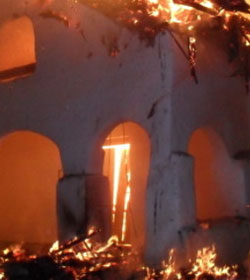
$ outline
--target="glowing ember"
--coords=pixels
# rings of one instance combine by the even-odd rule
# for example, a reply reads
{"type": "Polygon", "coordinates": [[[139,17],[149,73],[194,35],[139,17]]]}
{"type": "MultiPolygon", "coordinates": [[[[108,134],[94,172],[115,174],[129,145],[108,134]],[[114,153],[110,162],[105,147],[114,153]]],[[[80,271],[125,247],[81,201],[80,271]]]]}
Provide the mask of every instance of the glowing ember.
{"type": "Polygon", "coordinates": [[[229,42],[225,42],[224,46],[228,46],[226,51],[229,57],[229,62],[235,61],[241,65],[236,67],[244,70],[240,72],[235,69],[235,75],[239,75],[244,77],[247,93],[249,90],[248,82],[250,74],[248,62],[248,55],[250,44],[250,6],[243,0],[145,0],[118,0],[114,1],[106,0],[78,0],[78,3],[86,4],[98,10],[117,21],[117,22],[138,33],[140,38],[145,41],[149,45],[153,45],[157,34],[168,31],[173,38],[175,42],[189,62],[191,70],[191,74],[195,82],[198,83],[195,69],[196,47],[202,34],[211,35],[215,34],[215,30],[225,33],[225,39],[229,42]],[[182,46],[184,41],[188,42],[186,46],[182,46]],[[176,34],[181,42],[176,39],[176,34]]]}
{"type": "Polygon", "coordinates": [[[162,262],[161,268],[155,269],[144,266],[139,260],[137,253],[132,250],[132,246],[128,244],[122,244],[116,236],[112,236],[105,244],[98,243],[93,238],[96,232],[92,228],[91,233],[85,238],[77,237],[59,246],[53,244],[47,255],[39,256],[30,256],[24,253],[23,249],[20,250],[23,252],[21,258],[16,255],[14,247],[10,247],[0,254],[0,279],[7,280],[11,273],[17,277],[12,279],[36,279],[40,280],[59,279],[85,280],[118,279],[123,273],[129,269],[130,273],[127,277],[121,279],[160,280],[188,280],[200,280],[204,279],[219,280],[228,280],[245,279],[236,272],[237,266],[228,266],[218,267],[215,263],[217,254],[214,246],[209,247],[205,247],[197,251],[196,257],[194,261],[190,261],[190,266],[179,270],[175,260],[175,254],[176,250],[170,249],[167,260],[162,262]],[[27,278],[22,278],[24,271],[27,278]],[[52,267],[52,271],[47,270],[52,267]],[[66,278],[59,278],[63,276],[66,278]]]}
{"type": "MultiPolygon", "coordinates": [[[[115,0],[67,0],[72,4],[84,4],[100,11],[120,24],[125,26],[132,31],[138,33],[140,38],[145,41],[148,45],[154,45],[157,34],[167,32],[169,33],[188,61],[191,69],[191,75],[196,83],[198,83],[195,68],[196,46],[198,43],[201,34],[208,34],[216,30],[223,31],[227,35],[224,39],[229,41],[223,46],[227,46],[226,51],[229,57],[229,62],[235,60],[239,64],[238,68],[244,70],[240,71],[233,71],[232,77],[238,75],[244,77],[246,91],[249,92],[249,86],[248,81],[250,76],[248,55],[250,44],[250,7],[245,0],[115,0]],[[181,43],[176,39],[175,35],[180,36],[181,43]],[[182,46],[183,40],[187,42],[186,46],[182,46]]],[[[48,10],[41,13],[41,16],[52,17],[60,21],[70,28],[71,25],[68,18],[61,14],[56,13],[49,9],[54,0],[40,0],[41,6],[44,10],[44,6],[48,10]]],[[[114,58],[119,52],[115,38],[115,51],[112,50],[109,55],[114,58]]],[[[84,33],[81,27],[79,31],[84,38],[84,33]]]]}
{"type": "Polygon", "coordinates": [[[247,18],[244,13],[249,13],[250,7],[246,2],[242,1],[205,0],[119,0],[111,3],[109,0],[79,0],[79,2],[89,4],[95,8],[100,9],[107,14],[116,18],[117,20],[129,25],[134,25],[138,26],[143,24],[145,28],[144,32],[150,32],[150,28],[157,32],[163,31],[161,27],[165,28],[169,25],[162,25],[163,22],[170,24],[175,23],[179,23],[188,30],[189,25],[210,17],[215,17],[219,16],[223,18],[227,18],[236,14],[239,17],[247,18]]]}
{"type": "Polygon", "coordinates": [[[215,246],[211,246],[213,247],[205,247],[200,250],[198,250],[195,262],[194,261],[192,269],[190,273],[190,274],[194,274],[196,278],[205,273],[209,274],[214,275],[217,277],[223,276],[227,276],[229,280],[230,279],[235,279],[237,275],[237,274],[236,270],[237,266],[233,266],[231,267],[227,266],[219,267],[216,266],[215,261],[217,256],[215,248],[215,246]]]}
{"type": "Polygon", "coordinates": [[[49,251],[51,253],[58,250],[59,248],[59,241],[57,241],[53,243],[49,251]]]}
{"type": "Polygon", "coordinates": [[[178,280],[180,276],[180,274],[178,273],[176,273],[176,267],[174,259],[174,253],[175,253],[174,249],[171,249],[169,253],[169,255],[168,262],[164,261],[163,260],[163,264],[162,262],[163,269],[161,273],[163,275],[163,279],[168,279],[172,274],[176,274],[178,280]]]}
{"type": "Polygon", "coordinates": [[[226,266],[220,267],[216,266],[215,261],[217,256],[215,246],[205,247],[197,251],[196,259],[192,262],[190,259],[190,268],[186,270],[180,272],[176,267],[175,256],[175,249],[170,250],[169,255],[168,261],[163,261],[161,270],[157,271],[153,269],[146,268],[147,274],[146,280],[161,279],[165,280],[170,279],[190,279],[194,280],[209,279],[216,279],[235,280],[240,278],[237,272],[237,266],[226,266]]]}

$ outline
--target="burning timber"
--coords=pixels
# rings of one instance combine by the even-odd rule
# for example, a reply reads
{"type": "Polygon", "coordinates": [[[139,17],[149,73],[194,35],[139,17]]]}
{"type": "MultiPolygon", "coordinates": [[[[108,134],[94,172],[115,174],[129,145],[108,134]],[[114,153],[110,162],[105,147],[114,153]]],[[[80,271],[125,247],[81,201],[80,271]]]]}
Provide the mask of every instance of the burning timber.
{"type": "Polygon", "coordinates": [[[142,40],[146,41],[148,45],[153,45],[157,34],[168,31],[190,65],[190,73],[196,84],[198,80],[195,68],[196,62],[196,50],[197,38],[199,38],[201,33],[211,34],[211,30],[215,29],[223,31],[229,38],[228,46],[226,50],[230,62],[236,60],[240,61],[240,65],[231,76],[242,76],[245,81],[245,89],[248,94],[249,88],[248,82],[249,78],[249,62],[248,57],[250,42],[250,16],[249,18],[250,7],[244,0],[240,1],[208,0],[122,0],[118,1],[102,0],[80,0],[78,1],[99,10],[119,23],[126,26],[130,30],[137,32],[142,40]],[[187,48],[182,46],[175,36],[184,36],[187,43],[187,48]]]}
{"type": "Polygon", "coordinates": [[[129,244],[120,243],[117,237],[113,236],[104,244],[97,243],[94,239],[95,231],[91,229],[91,233],[86,237],[77,237],[59,246],[58,241],[55,242],[47,254],[41,256],[29,255],[18,245],[9,247],[3,251],[0,257],[0,279],[7,280],[15,280],[19,279],[32,280],[44,280],[55,279],[74,280],[78,279],[85,280],[113,279],[164,280],[170,279],[191,280],[214,280],[219,279],[228,280],[245,279],[246,277],[240,269],[236,265],[219,267],[215,265],[216,255],[215,246],[205,247],[198,251],[195,260],[189,260],[189,267],[177,270],[175,260],[175,249],[170,250],[168,259],[162,262],[161,268],[155,269],[144,266],[140,261],[140,257],[129,244]]]}
{"type": "MultiPolygon", "coordinates": [[[[168,32],[181,51],[190,66],[190,74],[197,85],[198,81],[198,76],[196,72],[196,53],[198,42],[205,33],[207,37],[213,37],[215,31],[222,32],[224,37],[227,37],[227,43],[224,47],[227,54],[229,62],[235,62],[237,65],[230,76],[239,76],[243,78],[246,92],[249,93],[249,64],[250,28],[250,6],[243,0],[236,1],[214,0],[123,0],[116,1],[110,0],[77,0],[76,3],[87,5],[99,11],[121,25],[138,34],[140,39],[144,41],[149,46],[153,46],[156,38],[158,34],[168,32]]],[[[41,17],[46,17],[53,18],[61,22],[68,27],[70,26],[70,19],[65,15],[51,10],[51,6],[54,1],[41,1],[43,7],[47,7],[40,14],[41,17]]],[[[116,57],[119,52],[115,38],[108,47],[112,50],[108,53],[112,57],[116,57]]],[[[84,30],[80,28],[81,35],[85,40],[84,30]]],[[[78,25],[75,29],[79,29],[78,25]]]]}

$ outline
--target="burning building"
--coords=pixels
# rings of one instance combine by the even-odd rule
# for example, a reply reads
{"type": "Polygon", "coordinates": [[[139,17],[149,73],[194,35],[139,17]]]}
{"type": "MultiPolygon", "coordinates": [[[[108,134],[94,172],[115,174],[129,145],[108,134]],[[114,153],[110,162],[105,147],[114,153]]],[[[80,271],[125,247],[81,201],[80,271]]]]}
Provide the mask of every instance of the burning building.
{"type": "Polygon", "coordinates": [[[216,7],[217,3],[202,1],[170,3],[173,10],[164,10],[159,1],[147,0],[150,9],[145,17],[145,6],[142,1],[137,1],[142,7],[136,13],[129,5],[118,12],[113,1],[61,0],[50,1],[26,0],[11,0],[0,2],[0,166],[0,219],[1,225],[0,240],[2,244],[22,242],[35,246],[50,244],[58,238],[63,241],[85,232],[91,224],[101,229],[99,238],[104,240],[112,234],[117,234],[122,241],[132,243],[150,264],[155,264],[164,258],[170,248],[178,248],[182,256],[189,256],[202,246],[215,243],[222,259],[231,262],[243,261],[250,248],[249,200],[250,166],[250,111],[248,89],[248,19],[241,14],[247,12],[248,6],[216,7]],[[164,17],[171,18],[167,23],[164,17]]]}

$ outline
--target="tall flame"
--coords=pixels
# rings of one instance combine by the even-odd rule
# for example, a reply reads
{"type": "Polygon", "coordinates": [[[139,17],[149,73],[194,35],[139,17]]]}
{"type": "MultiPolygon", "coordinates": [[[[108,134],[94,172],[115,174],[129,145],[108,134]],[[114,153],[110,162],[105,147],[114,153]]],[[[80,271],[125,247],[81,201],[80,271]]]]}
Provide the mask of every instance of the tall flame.
{"type": "MultiPolygon", "coordinates": [[[[114,145],[103,146],[103,150],[112,149],[114,150],[114,157],[113,178],[113,187],[112,208],[112,223],[114,224],[116,220],[118,195],[120,183],[120,176],[122,161],[124,158],[125,165],[128,167],[130,145],[131,144],[127,143],[126,144],[122,144],[114,145]]],[[[127,212],[130,199],[130,195],[131,191],[129,184],[130,180],[130,173],[129,169],[130,168],[126,168],[127,185],[125,193],[124,206],[123,210],[122,227],[122,231],[121,240],[123,241],[125,240],[127,220],[127,212]]]]}
{"type": "Polygon", "coordinates": [[[127,215],[128,207],[130,199],[131,193],[131,189],[129,185],[128,185],[126,189],[124,205],[123,215],[122,230],[122,234],[121,241],[125,241],[125,239],[127,228],[127,215]]]}
{"type": "Polygon", "coordinates": [[[194,274],[197,278],[201,275],[205,273],[213,275],[217,277],[226,276],[231,278],[228,279],[234,279],[237,275],[236,271],[234,270],[238,267],[234,266],[232,267],[226,266],[220,267],[216,266],[215,262],[217,255],[214,244],[213,246],[209,247],[205,247],[197,251],[197,254],[195,262],[193,264],[192,271],[191,269],[190,274],[194,274]]]}

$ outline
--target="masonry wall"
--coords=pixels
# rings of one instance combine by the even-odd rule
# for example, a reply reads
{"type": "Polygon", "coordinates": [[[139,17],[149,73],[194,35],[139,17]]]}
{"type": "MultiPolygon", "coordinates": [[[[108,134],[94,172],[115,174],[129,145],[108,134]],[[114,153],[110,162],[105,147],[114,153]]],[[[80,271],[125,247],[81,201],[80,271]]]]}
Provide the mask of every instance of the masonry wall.
{"type": "MultiPolygon", "coordinates": [[[[236,262],[246,258],[249,245],[249,225],[248,194],[249,186],[248,179],[249,175],[247,169],[249,158],[248,154],[250,142],[249,127],[249,96],[246,90],[244,76],[240,75],[238,71],[242,66],[237,59],[231,62],[229,58],[229,38],[215,28],[202,29],[197,41],[197,51],[196,72],[199,81],[197,85],[187,74],[190,69],[188,64],[177,49],[175,54],[173,91],[171,97],[172,116],[171,137],[171,151],[187,152],[194,157],[192,185],[194,189],[196,203],[208,203],[216,212],[217,217],[212,215],[202,220],[196,211],[197,226],[193,228],[186,228],[183,232],[188,232],[191,242],[187,248],[194,253],[199,247],[215,243],[218,248],[218,254],[223,261],[236,262]],[[199,131],[207,131],[213,134],[204,138],[211,148],[200,143],[201,150],[196,158],[191,152],[190,147],[193,135],[199,131]],[[197,176],[202,176],[206,173],[210,173],[209,182],[214,181],[211,185],[199,190],[198,195],[196,182],[197,176]],[[216,204],[212,203],[215,198],[223,209],[216,209],[216,204]],[[197,201],[202,191],[206,201],[197,201]],[[213,156],[213,164],[211,168],[206,165],[213,156]],[[240,240],[234,247],[232,240],[240,240]],[[221,142],[220,147],[216,143],[215,139],[221,142]],[[213,197],[209,198],[208,191],[213,197]],[[200,168],[199,174],[195,173],[200,168]],[[212,148],[214,152],[208,150],[212,148]],[[221,186],[224,190],[220,190],[221,186]],[[221,182],[216,186],[221,179],[221,182]]],[[[199,143],[192,147],[197,151],[199,143]]],[[[184,43],[185,38],[178,38],[184,43]]]]}
{"type": "MultiPolygon", "coordinates": [[[[48,8],[45,4],[42,8],[35,0],[25,4],[18,1],[11,1],[2,5],[1,23],[17,14],[29,16],[34,25],[36,49],[36,72],[29,77],[0,85],[1,113],[1,135],[6,135],[11,132],[21,130],[33,131],[46,136],[58,146],[61,155],[64,176],[67,180],[60,181],[58,188],[59,206],[61,199],[61,191],[67,184],[72,190],[72,196],[82,200],[83,194],[76,196],[86,184],[81,176],[100,176],[102,172],[103,154],[101,146],[109,132],[118,124],[124,121],[132,121],[138,123],[150,135],[152,148],[152,159],[149,176],[150,189],[154,190],[153,182],[158,179],[158,168],[167,161],[170,139],[170,121],[169,92],[171,81],[171,45],[168,45],[168,36],[159,36],[156,40],[154,47],[147,47],[144,42],[139,41],[136,35],[117,25],[100,14],[82,5],[70,4],[65,1],[56,1],[49,8],[55,12],[70,17],[68,28],[62,22],[54,18],[45,18],[39,14],[48,8]],[[111,52],[112,48],[119,49],[117,56],[112,58],[111,52]]],[[[71,223],[63,231],[66,235],[60,233],[61,239],[68,238],[79,231],[79,224],[84,225],[84,221],[76,216],[77,225],[71,223]]],[[[71,205],[79,205],[77,201],[69,202],[67,210],[75,217],[77,209],[71,209],[71,205]]],[[[59,215],[59,224],[66,217],[59,215]]],[[[65,201],[71,196],[65,192],[65,201]]],[[[153,217],[154,213],[149,210],[148,215],[153,217]]],[[[152,203],[151,197],[146,205],[152,203]]],[[[147,227],[152,228],[150,220],[147,227]]],[[[151,243],[151,232],[148,238],[151,243]]],[[[159,227],[157,223],[153,227],[159,227]]],[[[93,186],[91,182],[89,189],[93,186]]]]}
{"type": "MultiPolygon", "coordinates": [[[[6,3],[0,3],[0,23],[14,16],[27,16],[33,21],[35,36],[36,58],[36,69],[34,74],[29,77],[9,83],[0,84],[0,135],[4,136],[12,132],[20,130],[34,131],[51,139],[58,147],[61,155],[64,177],[59,183],[57,189],[58,207],[62,206],[61,199],[66,203],[66,208],[73,216],[74,223],[63,225],[65,219],[64,212],[59,209],[59,231],[61,239],[69,238],[76,233],[83,231],[82,227],[86,224],[85,209],[81,202],[87,195],[85,190],[93,187],[98,194],[97,180],[102,194],[106,187],[105,178],[100,178],[102,174],[103,153],[101,147],[107,135],[118,124],[125,121],[132,121],[141,125],[149,135],[151,142],[151,156],[146,197],[146,239],[144,253],[147,262],[153,264],[158,263],[172,247],[186,248],[187,240],[191,240],[190,234],[196,227],[195,194],[193,178],[194,160],[188,153],[187,147],[192,133],[197,129],[206,125],[212,127],[223,139],[231,157],[243,150],[249,150],[249,102],[241,78],[228,78],[226,55],[205,38],[198,46],[197,72],[199,85],[194,84],[189,72],[189,65],[168,34],[158,34],[153,47],[149,47],[135,35],[99,13],[80,4],[62,0],[47,4],[40,1],[28,1],[11,0],[6,3]],[[67,188],[71,195],[64,195],[63,188],[67,188]],[[78,216],[77,212],[80,207],[82,216],[78,216]],[[77,201],[67,201],[71,197],[77,201]]],[[[248,157],[239,156],[238,162],[242,160],[242,171],[248,180],[248,157]]],[[[100,201],[99,204],[107,205],[107,201],[100,201]]],[[[235,192],[246,191],[235,188],[235,192]]],[[[228,227],[222,227],[225,232],[228,227]]]]}

